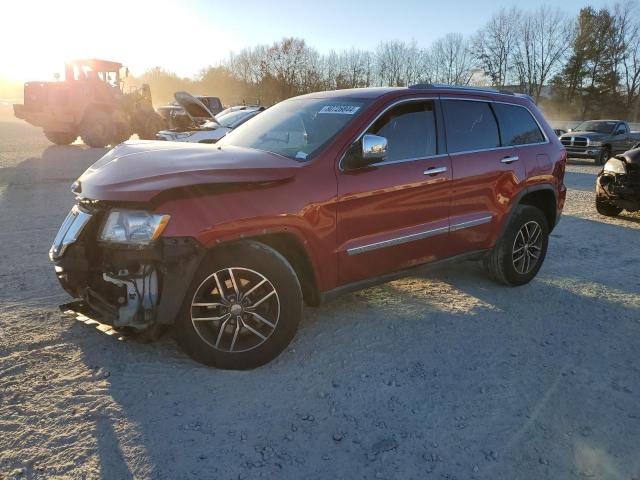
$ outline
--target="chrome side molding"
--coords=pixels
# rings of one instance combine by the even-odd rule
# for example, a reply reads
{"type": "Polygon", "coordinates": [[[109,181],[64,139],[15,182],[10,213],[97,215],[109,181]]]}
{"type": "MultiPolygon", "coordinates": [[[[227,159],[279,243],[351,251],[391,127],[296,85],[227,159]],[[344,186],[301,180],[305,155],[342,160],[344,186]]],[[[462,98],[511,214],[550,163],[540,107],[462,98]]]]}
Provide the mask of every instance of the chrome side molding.
{"type": "Polygon", "coordinates": [[[365,245],[349,248],[346,251],[349,256],[355,255],[379,249],[402,244],[427,238],[433,236],[455,231],[488,223],[492,220],[493,216],[487,216],[481,218],[459,223],[445,227],[440,227],[390,239],[365,245]]]}

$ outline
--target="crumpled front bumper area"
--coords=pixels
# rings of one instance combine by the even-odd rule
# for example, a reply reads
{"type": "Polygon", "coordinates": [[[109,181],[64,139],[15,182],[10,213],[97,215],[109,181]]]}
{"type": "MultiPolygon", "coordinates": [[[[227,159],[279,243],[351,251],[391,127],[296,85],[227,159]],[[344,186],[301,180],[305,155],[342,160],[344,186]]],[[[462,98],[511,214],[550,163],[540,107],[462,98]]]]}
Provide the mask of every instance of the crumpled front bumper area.
{"type": "Polygon", "coordinates": [[[50,257],[54,264],[57,277],[61,285],[75,300],[60,306],[61,310],[80,313],[99,322],[118,327],[127,327],[142,330],[156,324],[170,324],[174,321],[192,277],[205,252],[191,237],[177,238],[162,238],[154,244],[143,247],[128,247],[121,245],[100,243],[96,240],[104,212],[88,212],[80,209],[76,214],[72,211],[63,224],[50,251],[50,257]]]}
{"type": "Polygon", "coordinates": [[[598,196],[606,198],[608,202],[630,211],[640,210],[640,169],[636,169],[630,171],[626,174],[618,174],[603,172],[598,175],[596,181],[596,192],[598,196]]]}

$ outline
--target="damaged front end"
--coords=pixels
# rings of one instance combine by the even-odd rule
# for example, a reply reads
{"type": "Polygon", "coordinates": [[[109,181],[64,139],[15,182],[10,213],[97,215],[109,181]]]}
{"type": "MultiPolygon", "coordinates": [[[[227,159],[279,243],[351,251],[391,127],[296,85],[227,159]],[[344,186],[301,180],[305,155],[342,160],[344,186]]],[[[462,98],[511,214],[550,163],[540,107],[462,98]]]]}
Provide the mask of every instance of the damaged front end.
{"type": "Polygon", "coordinates": [[[168,217],[140,210],[120,208],[105,202],[81,200],[70,212],[60,228],[49,254],[62,287],[77,300],[60,306],[62,311],[72,311],[117,328],[127,327],[137,330],[143,330],[158,324],[172,324],[177,314],[191,278],[205,252],[192,237],[178,237],[166,238],[159,236],[168,221],[168,217]]]}
{"type": "Polygon", "coordinates": [[[599,200],[631,212],[640,210],[640,149],[634,149],[611,158],[606,163],[602,171],[597,177],[596,182],[596,195],[599,200]]]}

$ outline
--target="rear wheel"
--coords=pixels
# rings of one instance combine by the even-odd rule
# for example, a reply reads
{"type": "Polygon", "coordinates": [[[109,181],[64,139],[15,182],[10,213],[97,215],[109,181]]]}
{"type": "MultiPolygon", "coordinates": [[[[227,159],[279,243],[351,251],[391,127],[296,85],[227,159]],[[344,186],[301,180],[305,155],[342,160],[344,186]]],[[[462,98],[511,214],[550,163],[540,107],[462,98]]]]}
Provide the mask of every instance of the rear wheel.
{"type": "Polygon", "coordinates": [[[180,313],[176,321],[176,335],[178,343],[192,358],[207,365],[228,369],[248,369],[257,367],[274,359],[287,347],[294,335],[302,315],[302,296],[300,284],[292,267],[278,252],[256,241],[221,248],[210,255],[197,272],[187,293],[180,313]]]}
{"type": "Polygon", "coordinates": [[[68,145],[74,142],[78,136],[76,133],[62,132],[54,132],[45,130],[44,133],[47,139],[53,143],[57,145],[68,145]]]}
{"type": "Polygon", "coordinates": [[[115,126],[112,121],[110,115],[101,111],[95,111],[87,113],[83,120],[81,128],[81,137],[84,143],[93,148],[103,148],[110,144],[113,140],[115,133],[115,126]]]}
{"type": "Polygon", "coordinates": [[[601,151],[600,156],[596,159],[596,163],[599,165],[603,165],[607,162],[611,155],[611,151],[608,147],[604,147],[601,151]]]}
{"type": "Polygon", "coordinates": [[[623,209],[617,206],[612,204],[606,200],[597,195],[595,203],[597,212],[602,215],[611,217],[615,217],[621,213],[623,209]]]}
{"type": "Polygon", "coordinates": [[[546,255],[548,243],[548,227],[546,218],[542,211],[535,207],[526,205],[519,205],[516,209],[502,237],[485,258],[484,265],[490,277],[499,282],[511,286],[519,286],[527,283],[535,277],[541,267],[546,255]]]}

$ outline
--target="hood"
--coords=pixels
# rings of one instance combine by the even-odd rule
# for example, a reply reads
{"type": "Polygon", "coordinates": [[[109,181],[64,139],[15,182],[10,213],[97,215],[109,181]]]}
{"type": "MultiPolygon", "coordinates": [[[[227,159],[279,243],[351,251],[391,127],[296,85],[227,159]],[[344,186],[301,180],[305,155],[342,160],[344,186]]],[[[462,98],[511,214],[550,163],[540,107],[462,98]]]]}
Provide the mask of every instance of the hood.
{"type": "Polygon", "coordinates": [[[190,117],[193,122],[196,122],[196,119],[200,120],[204,119],[211,120],[217,123],[215,117],[205,105],[205,104],[195,97],[185,91],[175,92],[174,97],[176,101],[184,110],[186,114],[190,117]]]}
{"type": "Polygon", "coordinates": [[[147,202],[160,193],[170,189],[200,185],[223,184],[241,184],[283,181],[293,178],[303,163],[264,151],[230,146],[220,147],[213,145],[193,143],[139,141],[124,143],[114,148],[84,172],[74,187],[74,192],[87,199],[113,201],[147,202]]]}
{"type": "Polygon", "coordinates": [[[622,154],[616,155],[616,159],[617,158],[624,160],[627,164],[636,165],[636,168],[640,168],[640,148],[635,148],[625,152],[622,154]]]}
{"type": "Polygon", "coordinates": [[[573,131],[564,134],[560,137],[562,138],[579,137],[588,138],[592,140],[596,140],[610,137],[610,135],[596,132],[582,131],[573,131]]]}

